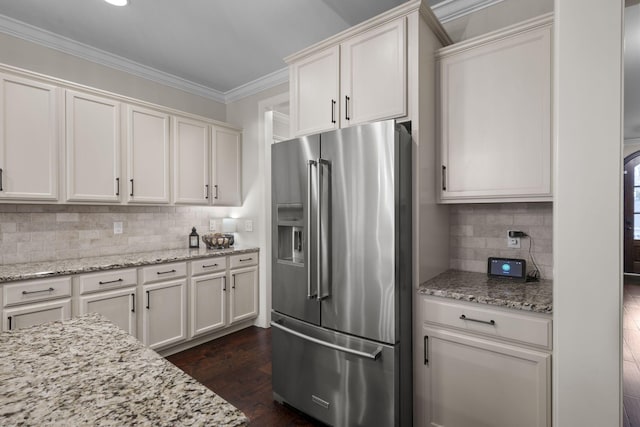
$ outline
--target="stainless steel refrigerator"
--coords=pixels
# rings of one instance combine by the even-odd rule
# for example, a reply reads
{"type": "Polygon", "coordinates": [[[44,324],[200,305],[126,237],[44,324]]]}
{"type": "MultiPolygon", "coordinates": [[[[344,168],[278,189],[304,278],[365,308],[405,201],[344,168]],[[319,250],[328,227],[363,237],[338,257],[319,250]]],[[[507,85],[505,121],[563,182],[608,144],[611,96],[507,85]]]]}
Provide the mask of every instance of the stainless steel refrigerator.
{"type": "Polygon", "coordinates": [[[272,144],[272,228],[273,244],[272,279],[272,381],[275,400],[292,406],[327,424],[337,426],[408,426],[412,424],[411,231],[411,147],[410,124],[397,124],[388,120],[272,144]]]}

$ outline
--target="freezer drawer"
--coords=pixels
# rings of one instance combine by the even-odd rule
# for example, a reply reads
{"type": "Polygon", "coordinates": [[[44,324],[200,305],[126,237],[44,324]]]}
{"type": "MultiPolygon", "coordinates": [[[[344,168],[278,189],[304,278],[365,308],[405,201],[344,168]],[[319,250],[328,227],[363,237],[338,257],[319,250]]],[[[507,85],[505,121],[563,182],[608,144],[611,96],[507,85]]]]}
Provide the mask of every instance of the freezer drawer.
{"type": "Polygon", "coordinates": [[[292,406],[327,424],[335,426],[389,426],[400,425],[400,402],[398,362],[400,353],[399,348],[356,338],[324,329],[273,313],[272,342],[273,353],[272,362],[274,399],[292,406]]]}

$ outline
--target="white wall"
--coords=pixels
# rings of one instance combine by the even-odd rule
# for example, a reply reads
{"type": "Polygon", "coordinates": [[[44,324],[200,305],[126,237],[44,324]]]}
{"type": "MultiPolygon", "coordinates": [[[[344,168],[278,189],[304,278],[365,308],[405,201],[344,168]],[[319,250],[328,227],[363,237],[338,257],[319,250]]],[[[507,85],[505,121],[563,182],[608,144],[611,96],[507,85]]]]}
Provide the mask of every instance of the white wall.
{"type": "Polygon", "coordinates": [[[264,112],[260,107],[262,101],[272,98],[287,98],[284,94],[288,93],[289,85],[286,83],[227,105],[227,122],[243,127],[243,186],[244,202],[242,210],[242,217],[254,219],[254,232],[243,234],[243,243],[260,246],[260,303],[259,308],[260,312],[256,324],[263,327],[267,327],[269,323],[271,306],[269,280],[268,276],[270,269],[267,265],[270,241],[265,225],[268,223],[267,216],[271,203],[269,195],[265,193],[265,185],[263,177],[267,174],[265,167],[265,144],[261,120],[264,112]]]}
{"type": "Polygon", "coordinates": [[[80,84],[108,91],[183,111],[222,121],[226,120],[226,109],[224,104],[150,81],[136,76],[101,65],[49,48],[14,37],[0,33],[0,63],[24,69],[80,84]]]}
{"type": "Polygon", "coordinates": [[[455,43],[456,42],[477,36],[512,25],[525,20],[553,11],[553,0],[504,0],[504,1],[462,17],[448,22],[443,25],[455,43]]]}
{"type": "Polygon", "coordinates": [[[553,367],[553,425],[561,427],[582,426],[621,426],[621,350],[622,192],[622,29],[623,0],[555,0],[555,73],[554,138],[556,145],[554,203],[554,340],[553,367]]]}

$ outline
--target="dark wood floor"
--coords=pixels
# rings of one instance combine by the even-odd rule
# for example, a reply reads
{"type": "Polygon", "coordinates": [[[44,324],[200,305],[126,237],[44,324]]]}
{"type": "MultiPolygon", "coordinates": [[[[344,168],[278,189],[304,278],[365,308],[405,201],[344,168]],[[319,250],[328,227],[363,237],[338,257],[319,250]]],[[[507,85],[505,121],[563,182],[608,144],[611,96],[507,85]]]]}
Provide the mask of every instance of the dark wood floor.
{"type": "Polygon", "coordinates": [[[271,330],[255,327],[251,327],[173,355],[166,358],[171,362],[239,409],[250,419],[250,426],[319,426],[322,425],[294,410],[273,401],[271,385],[271,330]]]}
{"type": "Polygon", "coordinates": [[[623,326],[623,396],[624,418],[624,427],[632,426],[635,427],[640,427],[640,278],[635,278],[631,276],[625,276],[624,285],[623,326]]]}

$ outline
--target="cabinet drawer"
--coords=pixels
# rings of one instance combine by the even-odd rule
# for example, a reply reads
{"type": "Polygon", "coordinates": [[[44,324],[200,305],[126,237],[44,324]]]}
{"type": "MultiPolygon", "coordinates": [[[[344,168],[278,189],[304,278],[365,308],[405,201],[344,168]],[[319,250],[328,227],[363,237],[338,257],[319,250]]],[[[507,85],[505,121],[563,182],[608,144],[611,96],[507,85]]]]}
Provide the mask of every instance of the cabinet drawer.
{"type": "Polygon", "coordinates": [[[117,270],[113,271],[82,275],[79,277],[80,289],[80,294],[82,295],[88,293],[99,291],[136,285],[137,283],[137,269],[125,269],[123,270],[117,270]]]}
{"type": "Polygon", "coordinates": [[[222,271],[226,270],[227,264],[227,257],[218,257],[214,258],[210,258],[192,261],[191,264],[191,272],[192,276],[195,276],[207,273],[222,271]]]}
{"type": "Polygon", "coordinates": [[[64,277],[27,281],[23,281],[13,284],[5,284],[3,288],[4,305],[9,306],[38,301],[49,300],[58,298],[71,296],[71,276],[64,277]]]}
{"type": "Polygon", "coordinates": [[[465,304],[440,301],[425,297],[422,304],[424,322],[450,327],[475,333],[479,333],[515,342],[528,344],[550,349],[552,344],[551,327],[551,319],[530,315],[521,314],[514,311],[513,313],[505,311],[473,306],[465,304]]]}
{"type": "Polygon", "coordinates": [[[258,252],[253,252],[251,253],[247,253],[238,255],[234,255],[229,257],[230,263],[230,267],[231,269],[253,265],[257,265],[258,261],[258,252]]]}
{"type": "Polygon", "coordinates": [[[186,262],[179,262],[181,263],[162,264],[143,268],[142,273],[143,283],[155,282],[164,280],[185,277],[187,269],[186,266],[186,262]]]}

